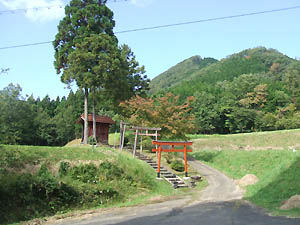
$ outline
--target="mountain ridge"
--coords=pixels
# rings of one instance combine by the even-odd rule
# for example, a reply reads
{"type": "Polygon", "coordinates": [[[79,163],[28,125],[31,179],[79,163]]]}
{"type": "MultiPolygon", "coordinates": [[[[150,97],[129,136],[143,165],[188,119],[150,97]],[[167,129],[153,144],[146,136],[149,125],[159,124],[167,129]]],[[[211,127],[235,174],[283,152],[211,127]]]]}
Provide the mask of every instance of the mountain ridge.
{"type": "Polygon", "coordinates": [[[169,68],[168,70],[162,73],[151,80],[150,85],[150,93],[154,93],[159,91],[163,89],[163,90],[174,87],[175,86],[181,82],[185,80],[189,80],[191,75],[201,69],[207,66],[219,61],[215,59],[210,57],[206,58],[203,58],[202,60],[201,56],[197,55],[186,59],[169,68]]]}
{"type": "Polygon", "coordinates": [[[268,49],[264,47],[257,47],[244,50],[238,53],[235,53],[218,61],[218,60],[211,58],[202,58],[199,56],[193,56],[177,64],[166,71],[160,74],[150,82],[150,95],[158,92],[171,91],[175,89],[181,89],[181,86],[188,86],[187,90],[178,92],[188,92],[190,96],[196,91],[197,91],[195,87],[205,83],[215,84],[224,80],[231,81],[238,76],[245,74],[255,74],[268,72],[273,67],[279,66],[278,73],[282,72],[291,63],[298,60],[293,59],[274,49],[270,48],[268,49]],[[199,62],[202,63],[199,67],[199,62]]]}

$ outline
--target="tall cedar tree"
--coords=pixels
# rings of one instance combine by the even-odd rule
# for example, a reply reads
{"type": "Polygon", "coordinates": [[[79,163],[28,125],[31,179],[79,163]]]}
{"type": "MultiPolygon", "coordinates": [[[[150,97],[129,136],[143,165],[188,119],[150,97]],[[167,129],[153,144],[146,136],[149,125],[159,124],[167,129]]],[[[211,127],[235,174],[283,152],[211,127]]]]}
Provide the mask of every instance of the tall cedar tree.
{"type": "Polygon", "coordinates": [[[165,96],[154,98],[144,98],[137,96],[131,99],[120,104],[123,109],[123,115],[128,118],[130,122],[136,125],[140,126],[161,127],[161,135],[165,138],[175,138],[186,139],[186,134],[190,132],[194,129],[194,116],[190,114],[191,108],[191,103],[194,98],[189,96],[184,104],[179,104],[179,96],[175,96],[170,93],[163,95],[165,96]]]}
{"type": "Polygon", "coordinates": [[[85,101],[84,111],[85,115],[84,130],[84,143],[87,144],[88,132],[88,94],[94,83],[98,78],[92,68],[93,67],[102,66],[97,61],[97,53],[96,53],[89,49],[89,44],[96,42],[96,35],[102,34],[103,36],[107,37],[109,44],[117,45],[117,41],[114,35],[113,30],[115,23],[113,19],[113,13],[105,4],[107,0],[73,0],[65,8],[65,12],[66,16],[61,20],[58,26],[58,32],[53,43],[55,50],[55,60],[54,64],[58,74],[62,73],[61,78],[62,82],[69,84],[75,81],[79,88],[83,89],[85,93],[85,101]],[[85,53],[81,58],[80,55],[84,52],[85,53]],[[115,40],[113,44],[110,39],[115,40]]]}
{"type": "MultiPolygon", "coordinates": [[[[88,131],[88,95],[91,90],[93,93],[93,100],[97,92],[104,93],[115,101],[128,99],[136,93],[139,93],[148,87],[149,81],[144,73],[144,68],[138,65],[133,54],[128,46],[123,46],[118,49],[118,42],[113,32],[113,28],[115,25],[113,18],[113,13],[105,4],[107,0],[72,0],[69,6],[66,6],[65,11],[66,16],[61,20],[58,26],[58,33],[53,44],[55,49],[55,61],[54,63],[57,73],[61,75],[61,81],[69,85],[75,81],[78,87],[84,91],[84,97],[85,101],[84,108],[85,119],[84,128],[84,143],[87,143],[88,131]]],[[[92,107],[94,114],[95,102],[92,107]]],[[[94,127],[94,136],[95,134],[95,125],[94,127]]]]}

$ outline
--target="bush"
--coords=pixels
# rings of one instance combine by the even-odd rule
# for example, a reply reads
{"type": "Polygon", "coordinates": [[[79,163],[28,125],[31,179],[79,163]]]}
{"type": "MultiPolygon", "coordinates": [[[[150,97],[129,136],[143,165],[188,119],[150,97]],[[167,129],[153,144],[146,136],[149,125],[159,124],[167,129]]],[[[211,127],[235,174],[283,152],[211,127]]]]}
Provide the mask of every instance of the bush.
{"type": "Polygon", "coordinates": [[[100,172],[101,174],[105,174],[105,179],[108,180],[116,179],[120,179],[124,173],[125,173],[123,169],[112,163],[108,161],[104,161],[106,162],[101,163],[99,167],[100,172]]]}
{"type": "Polygon", "coordinates": [[[70,163],[66,162],[61,162],[60,165],[58,173],[60,177],[67,175],[68,172],[70,168],[70,163]]]}
{"type": "Polygon", "coordinates": [[[97,143],[97,139],[96,139],[92,136],[91,135],[88,139],[88,143],[91,145],[96,145],[97,143]]]}
{"type": "Polygon", "coordinates": [[[170,164],[175,160],[175,156],[173,152],[172,153],[166,152],[168,153],[164,154],[164,158],[165,158],[168,164],[170,164]]]}
{"type": "Polygon", "coordinates": [[[95,164],[91,163],[89,164],[81,164],[78,166],[74,166],[76,167],[72,168],[71,175],[72,178],[76,180],[78,180],[84,183],[93,183],[95,184],[99,182],[98,169],[95,164]]]}
{"type": "Polygon", "coordinates": [[[181,172],[183,172],[185,170],[185,166],[181,161],[177,160],[173,161],[171,164],[171,168],[176,171],[181,172]]]}
{"type": "Polygon", "coordinates": [[[143,137],[143,139],[141,143],[140,144],[142,145],[143,149],[146,149],[152,152],[153,145],[152,144],[152,139],[149,137],[143,137]]]}
{"type": "Polygon", "coordinates": [[[40,217],[53,215],[58,211],[63,211],[75,204],[79,201],[79,193],[69,186],[61,182],[49,172],[46,166],[42,165],[41,169],[35,174],[26,173],[24,174],[20,174],[10,173],[0,176],[0,199],[0,224],[2,224],[25,220],[28,220],[35,217],[40,217]]]}

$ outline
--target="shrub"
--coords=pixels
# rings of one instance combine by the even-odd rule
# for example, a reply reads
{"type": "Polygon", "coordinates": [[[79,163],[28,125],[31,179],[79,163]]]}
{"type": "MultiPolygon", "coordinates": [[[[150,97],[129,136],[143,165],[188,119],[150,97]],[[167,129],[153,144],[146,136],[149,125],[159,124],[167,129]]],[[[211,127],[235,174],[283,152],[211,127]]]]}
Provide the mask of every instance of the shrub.
{"type": "Polygon", "coordinates": [[[99,182],[98,169],[95,164],[91,163],[89,164],[81,164],[72,168],[71,175],[72,178],[76,180],[78,180],[84,183],[95,183],[95,184],[99,182]]]}
{"type": "Polygon", "coordinates": [[[97,143],[97,139],[96,139],[92,136],[91,135],[88,139],[88,143],[91,145],[96,145],[97,143]]]}
{"type": "Polygon", "coordinates": [[[168,164],[170,164],[175,160],[175,156],[174,153],[169,153],[169,152],[165,154],[164,153],[164,158],[165,158],[168,164]]]}
{"type": "Polygon", "coordinates": [[[107,180],[111,180],[116,178],[120,179],[121,176],[125,173],[124,170],[111,162],[107,161],[105,161],[99,165],[99,169],[101,174],[105,174],[106,181],[107,180]]]}
{"type": "Polygon", "coordinates": [[[142,145],[143,149],[146,149],[152,152],[153,145],[152,144],[152,139],[149,137],[143,137],[143,139],[141,143],[140,144],[142,145]]]}
{"type": "Polygon", "coordinates": [[[60,165],[58,173],[60,177],[67,175],[68,172],[70,168],[70,163],[66,162],[61,162],[60,165]]]}
{"type": "Polygon", "coordinates": [[[181,161],[177,160],[173,161],[171,164],[171,168],[176,171],[181,172],[183,172],[185,170],[185,166],[181,161]]]}

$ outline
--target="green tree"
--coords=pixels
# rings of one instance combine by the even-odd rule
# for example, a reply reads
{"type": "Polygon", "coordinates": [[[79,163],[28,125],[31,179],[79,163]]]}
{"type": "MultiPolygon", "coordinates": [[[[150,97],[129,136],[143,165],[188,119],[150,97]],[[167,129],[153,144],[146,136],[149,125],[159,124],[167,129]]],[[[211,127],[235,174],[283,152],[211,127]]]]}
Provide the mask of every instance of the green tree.
{"type": "Polygon", "coordinates": [[[32,110],[31,106],[22,98],[21,94],[22,88],[18,85],[16,86],[10,83],[9,86],[0,91],[0,109],[1,113],[0,116],[0,142],[4,144],[30,144],[34,142],[35,132],[34,120],[35,114],[32,110]]]}
{"type": "Polygon", "coordinates": [[[120,101],[128,99],[136,93],[141,94],[147,88],[149,81],[145,73],[144,67],[140,67],[129,47],[125,45],[119,48],[117,39],[113,33],[113,28],[115,24],[113,20],[113,13],[105,5],[106,1],[94,0],[72,0],[65,10],[66,14],[65,18],[61,21],[58,27],[58,33],[54,42],[55,52],[55,67],[58,74],[62,73],[61,80],[69,85],[74,81],[80,89],[84,91],[84,112],[85,116],[84,131],[84,143],[87,143],[88,129],[88,97],[90,92],[92,92],[93,110],[93,117],[94,137],[95,135],[95,109],[96,105],[95,101],[96,97],[99,93],[112,99],[112,103],[118,105],[120,101]]]}
{"type": "MultiPolygon", "coordinates": [[[[94,138],[96,137],[95,130],[95,99],[96,91],[100,89],[107,89],[107,85],[114,79],[115,80],[114,84],[119,78],[120,71],[121,65],[121,53],[118,47],[116,38],[110,36],[106,34],[101,34],[97,35],[93,35],[90,37],[86,37],[80,44],[76,44],[76,48],[69,56],[69,67],[66,73],[69,77],[76,76],[76,82],[79,88],[84,89],[86,94],[85,97],[87,103],[88,97],[87,95],[90,90],[92,92],[93,106],[93,134],[94,138]]],[[[86,107],[85,114],[87,114],[87,105],[86,107]]]]}
{"type": "Polygon", "coordinates": [[[296,62],[290,64],[285,72],[283,76],[283,80],[285,84],[286,88],[291,94],[293,103],[295,103],[299,109],[300,105],[300,64],[297,60],[296,62]]]}
{"type": "Polygon", "coordinates": [[[84,143],[87,144],[88,129],[88,96],[89,90],[99,83],[94,84],[95,81],[101,81],[97,75],[103,76],[103,74],[99,74],[97,70],[102,70],[101,65],[97,60],[98,54],[102,52],[95,52],[105,46],[112,47],[118,44],[113,32],[113,28],[115,24],[112,11],[105,5],[106,0],[72,0],[69,5],[65,7],[65,12],[66,16],[61,20],[58,26],[58,32],[53,43],[55,50],[55,60],[54,64],[58,74],[62,73],[61,76],[61,80],[70,85],[74,80],[79,88],[83,89],[85,94],[85,103],[84,110],[85,114],[84,135],[84,143]],[[100,45],[97,42],[98,40],[104,38],[100,45]]]}
{"type": "Polygon", "coordinates": [[[217,126],[217,123],[219,123],[219,116],[217,104],[217,98],[213,95],[209,93],[202,92],[200,93],[196,93],[194,102],[192,104],[192,112],[195,117],[195,122],[198,134],[199,133],[214,133],[217,126]]]}

